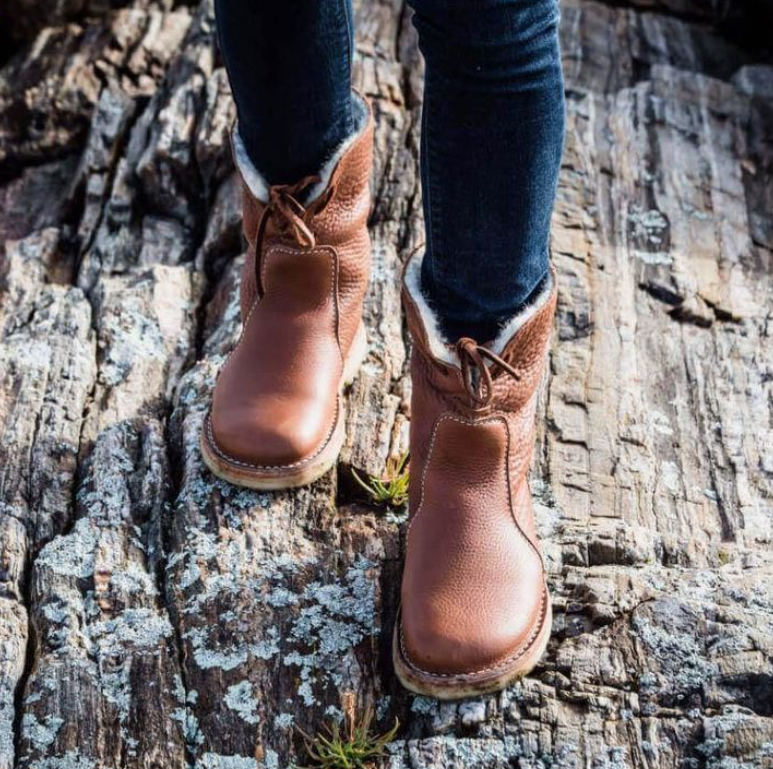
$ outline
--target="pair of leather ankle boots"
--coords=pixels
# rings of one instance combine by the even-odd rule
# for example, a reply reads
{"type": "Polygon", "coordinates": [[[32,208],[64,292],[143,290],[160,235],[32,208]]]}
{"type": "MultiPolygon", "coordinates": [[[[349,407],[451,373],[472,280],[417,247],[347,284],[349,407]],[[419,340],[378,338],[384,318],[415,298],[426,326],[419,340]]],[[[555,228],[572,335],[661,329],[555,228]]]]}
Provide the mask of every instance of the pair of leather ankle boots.
{"type": "MultiPolygon", "coordinates": [[[[419,290],[420,256],[412,257],[403,274],[403,300],[413,344],[411,361],[410,512],[400,610],[393,637],[394,666],[400,682],[411,691],[444,700],[498,690],[532,669],[546,648],[551,626],[551,610],[527,480],[534,439],[534,417],[538,386],[543,375],[556,301],[554,279],[535,303],[505,326],[495,341],[484,345],[465,337],[452,346],[442,338],[436,318],[419,290]]],[[[343,387],[353,378],[367,348],[361,312],[369,276],[370,248],[367,224],[373,133],[372,117],[366,104],[362,128],[332,159],[321,176],[292,185],[268,187],[243,154],[235,132],[235,151],[243,182],[244,230],[249,246],[241,283],[242,336],[219,374],[201,439],[204,459],[215,475],[237,484],[262,489],[283,489],[313,482],[334,465],[344,439],[343,387]]]]}

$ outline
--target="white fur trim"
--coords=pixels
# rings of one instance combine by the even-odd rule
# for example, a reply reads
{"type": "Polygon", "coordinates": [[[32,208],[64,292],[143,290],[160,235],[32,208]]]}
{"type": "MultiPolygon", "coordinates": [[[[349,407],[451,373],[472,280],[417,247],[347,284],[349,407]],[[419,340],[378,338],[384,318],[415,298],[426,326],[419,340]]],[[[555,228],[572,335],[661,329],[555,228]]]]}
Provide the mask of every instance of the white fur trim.
{"type": "MultiPolygon", "coordinates": [[[[355,132],[342,142],[324,164],[318,173],[320,180],[308,190],[305,200],[307,204],[315,200],[327,187],[334,170],[345,153],[362,133],[368,125],[368,108],[363,98],[353,91],[353,106],[355,113],[355,132]]],[[[265,178],[250,159],[245,146],[239,133],[238,122],[233,126],[232,141],[236,165],[243,179],[253,196],[261,202],[265,203],[268,199],[269,184],[265,178]]]]}
{"type": "MultiPolygon", "coordinates": [[[[421,266],[424,254],[416,254],[409,262],[405,272],[405,284],[407,290],[418,309],[422,319],[429,343],[431,353],[440,360],[448,364],[459,367],[460,363],[454,348],[442,334],[438,317],[421,291],[421,266]]],[[[553,287],[553,275],[550,271],[544,288],[534,300],[504,324],[493,341],[486,346],[496,354],[501,354],[507,344],[519,329],[525,325],[549,300],[553,287]]],[[[487,365],[491,365],[491,361],[486,361],[487,365]]]]}
{"type": "Polygon", "coordinates": [[[412,256],[405,270],[405,288],[418,309],[421,317],[429,344],[430,350],[434,357],[448,364],[459,366],[459,359],[454,349],[445,338],[440,329],[439,319],[421,290],[421,265],[423,261],[424,255],[420,253],[412,256]]]}
{"type": "Polygon", "coordinates": [[[499,332],[495,338],[488,346],[495,354],[500,355],[513,336],[547,304],[551,296],[553,289],[554,279],[552,269],[548,274],[543,287],[539,294],[519,312],[502,325],[499,332]]]}

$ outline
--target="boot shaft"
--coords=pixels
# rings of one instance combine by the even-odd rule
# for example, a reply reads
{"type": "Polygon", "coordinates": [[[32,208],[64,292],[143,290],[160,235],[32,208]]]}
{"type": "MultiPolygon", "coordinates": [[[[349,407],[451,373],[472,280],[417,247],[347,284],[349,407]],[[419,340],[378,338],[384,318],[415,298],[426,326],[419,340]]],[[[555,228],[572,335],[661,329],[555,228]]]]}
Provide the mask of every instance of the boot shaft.
{"type": "MultiPolygon", "coordinates": [[[[419,290],[420,260],[415,257],[405,267],[402,294],[407,322],[412,341],[411,367],[412,387],[411,422],[411,466],[413,479],[420,477],[438,419],[445,415],[471,423],[495,417],[503,418],[508,426],[511,482],[514,486],[524,479],[530,463],[534,436],[534,418],[539,387],[545,373],[557,296],[554,276],[536,303],[508,322],[495,340],[484,345],[513,370],[506,371],[494,361],[482,360],[491,378],[491,394],[487,403],[479,403],[469,389],[481,386],[482,372],[475,367],[466,378],[463,368],[464,344],[450,345],[441,336],[436,317],[419,290]]],[[[420,493],[419,483],[411,486],[412,510],[417,508],[420,493]]]]}
{"type": "Polygon", "coordinates": [[[372,166],[373,122],[370,106],[364,98],[357,94],[356,102],[361,110],[360,129],[338,148],[316,177],[296,185],[269,186],[247,157],[235,131],[233,144],[236,163],[242,182],[243,228],[248,247],[242,279],[240,301],[243,319],[262,292],[261,280],[262,263],[268,250],[280,246],[299,247],[298,227],[303,228],[302,246],[333,249],[336,262],[336,277],[342,340],[345,349],[351,344],[358,324],[351,319],[359,319],[370,268],[370,241],[367,229],[367,220],[371,204],[369,184],[372,166]],[[291,227],[282,213],[289,208],[296,225],[291,227]]]}

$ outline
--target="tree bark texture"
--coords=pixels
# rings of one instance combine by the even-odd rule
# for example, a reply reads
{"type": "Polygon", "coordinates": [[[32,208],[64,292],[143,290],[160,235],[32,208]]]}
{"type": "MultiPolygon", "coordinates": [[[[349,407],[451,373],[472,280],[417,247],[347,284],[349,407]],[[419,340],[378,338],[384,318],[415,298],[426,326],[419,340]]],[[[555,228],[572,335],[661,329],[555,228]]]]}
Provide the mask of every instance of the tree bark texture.
{"type": "Polygon", "coordinates": [[[498,695],[446,705],[409,695],[396,684],[390,665],[390,637],[398,600],[404,518],[369,505],[352,480],[351,469],[377,475],[406,449],[409,420],[408,344],[399,308],[399,267],[423,239],[418,171],[422,68],[409,11],[400,0],[362,0],[357,7],[356,85],[372,100],[376,119],[372,279],[366,307],[370,354],[348,397],[348,439],[337,470],[307,489],[261,494],[218,482],[202,465],[197,442],[214,377],[239,332],[240,210],[228,139],[234,108],[215,46],[212,7],[205,3],[7,0],[15,47],[0,69],[0,336],[0,769],[277,769],[307,763],[300,730],[312,734],[340,715],[345,692],[375,709],[377,730],[402,724],[381,765],[393,769],[447,768],[729,769],[773,766],[773,62],[759,26],[770,19],[770,3],[682,0],[564,1],[562,38],[568,102],[568,135],[551,245],[560,286],[556,331],[540,413],[532,485],[556,609],[549,653],[531,676],[498,695]]]}

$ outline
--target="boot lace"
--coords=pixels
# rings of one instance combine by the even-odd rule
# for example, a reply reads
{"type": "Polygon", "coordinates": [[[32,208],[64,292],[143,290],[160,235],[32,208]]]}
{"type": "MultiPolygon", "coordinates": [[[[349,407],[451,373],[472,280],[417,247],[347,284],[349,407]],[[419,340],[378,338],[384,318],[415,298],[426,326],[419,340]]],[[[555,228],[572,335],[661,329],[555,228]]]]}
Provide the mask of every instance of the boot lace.
{"type": "Polygon", "coordinates": [[[494,394],[493,381],[491,368],[485,364],[486,359],[510,375],[516,380],[520,379],[519,372],[499,356],[486,347],[479,344],[470,338],[462,337],[457,341],[455,348],[460,361],[462,377],[467,394],[473,406],[483,408],[490,404],[494,394]]]}
{"type": "Polygon", "coordinates": [[[269,218],[273,218],[281,234],[288,234],[300,245],[309,248],[315,248],[316,238],[308,223],[309,213],[322,211],[334,194],[334,185],[330,183],[320,198],[316,200],[308,207],[299,202],[298,195],[310,186],[319,182],[321,177],[310,175],[293,184],[277,185],[271,186],[268,193],[268,200],[261,214],[257,230],[255,252],[259,259],[269,218]]]}

